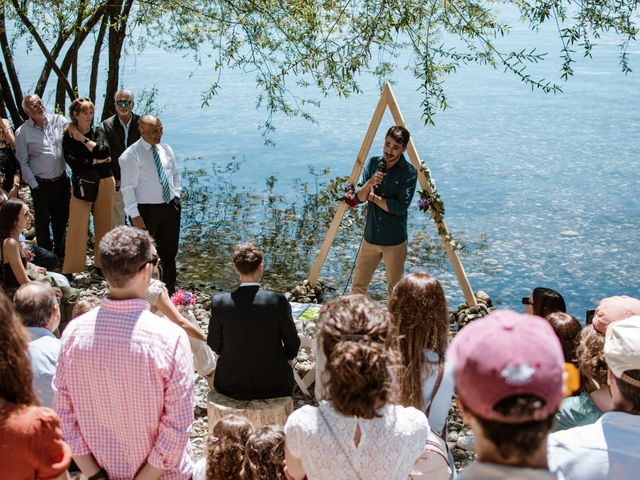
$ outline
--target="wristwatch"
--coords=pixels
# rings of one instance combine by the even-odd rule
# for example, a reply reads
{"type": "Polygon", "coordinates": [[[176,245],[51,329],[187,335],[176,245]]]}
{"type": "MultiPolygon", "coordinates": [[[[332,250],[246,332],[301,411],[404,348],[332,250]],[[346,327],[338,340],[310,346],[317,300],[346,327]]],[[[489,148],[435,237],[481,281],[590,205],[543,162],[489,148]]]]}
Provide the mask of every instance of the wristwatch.
{"type": "Polygon", "coordinates": [[[84,139],[83,144],[86,144],[90,141],[88,137],[84,137],[86,138],[84,139]]]}

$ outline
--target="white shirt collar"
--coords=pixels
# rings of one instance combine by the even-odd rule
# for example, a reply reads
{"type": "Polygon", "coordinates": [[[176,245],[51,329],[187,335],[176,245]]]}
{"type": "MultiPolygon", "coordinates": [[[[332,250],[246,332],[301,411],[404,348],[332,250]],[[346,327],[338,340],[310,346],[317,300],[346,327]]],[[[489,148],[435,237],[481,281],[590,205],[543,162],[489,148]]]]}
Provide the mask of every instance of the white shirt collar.
{"type": "Polygon", "coordinates": [[[259,282],[242,282],[240,285],[240,287],[251,286],[256,286],[260,287],[261,286],[259,282]]]}

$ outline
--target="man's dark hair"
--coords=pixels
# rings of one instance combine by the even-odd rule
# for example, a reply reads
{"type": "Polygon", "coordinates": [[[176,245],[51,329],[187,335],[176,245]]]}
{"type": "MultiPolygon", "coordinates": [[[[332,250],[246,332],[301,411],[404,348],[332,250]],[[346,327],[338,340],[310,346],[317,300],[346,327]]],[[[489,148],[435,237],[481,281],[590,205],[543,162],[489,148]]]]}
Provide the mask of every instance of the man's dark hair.
{"type": "Polygon", "coordinates": [[[399,143],[404,147],[407,146],[410,139],[410,135],[409,131],[405,128],[401,126],[393,126],[386,132],[385,138],[390,136],[394,140],[399,143]]]}
{"type": "Polygon", "coordinates": [[[49,284],[41,282],[30,282],[21,286],[16,292],[14,296],[14,305],[17,313],[26,327],[38,327],[45,328],[50,319],[54,309],[57,303],[55,291],[49,284]]]}
{"type": "Polygon", "coordinates": [[[104,277],[111,286],[118,288],[125,287],[134,275],[152,259],[151,247],[153,242],[147,231],[132,227],[120,226],[107,233],[100,242],[100,255],[104,277]]]}
{"type": "Polygon", "coordinates": [[[236,246],[233,253],[233,262],[238,272],[244,275],[249,275],[255,272],[262,262],[263,258],[262,252],[258,246],[252,243],[243,243],[236,246]]]}
{"type": "MultiPolygon", "coordinates": [[[[530,457],[531,453],[539,448],[542,443],[546,441],[548,434],[552,427],[554,414],[540,421],[531,421],[523,423],[504,423],[485,419],[474,414],[482,428],[485,437],[493,443],[502,457],[519,459],[523,461],[530,457]]],[[[519,395],[509,397],[499,402],[494,409],[503,415],[516,418],[531,415],[545,406],[545,401],[535,395],[519,395]]]]}
{"type": "MultiPolygon", "coordinates": [[[[625,408],[625,411],[638,415],[640,415],[640,387],[635,386],[621,378],[614,377],[618,388],[621,394],[628,404],[627,408],[625,408]]],[[[624,374],[632,379],[640,382],[640,369],[626,370],[624,374]]]]}

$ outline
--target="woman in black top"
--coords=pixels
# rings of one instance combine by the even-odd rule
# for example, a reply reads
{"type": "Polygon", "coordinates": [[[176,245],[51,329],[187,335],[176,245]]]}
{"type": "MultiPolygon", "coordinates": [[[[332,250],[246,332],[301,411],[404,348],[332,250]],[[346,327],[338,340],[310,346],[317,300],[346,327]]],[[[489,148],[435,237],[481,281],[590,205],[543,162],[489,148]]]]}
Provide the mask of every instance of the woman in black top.
{"type": "Polygon", "coordinates": [[[2,189],[7,192],[9,198],[17,198],[20,184],[20,171],[18,162],[14,152],[16,147],[15,137],[8,120],[0,117],[0,171],[3,175],[2,185],[2,189]]]}
{"type": "Polygon", "coordinates": [[[65,247],[65,258],[63,268],[65,274],[85,271],[87,243],[90,213],[93,208],[95,241],[94,254],[94,267],[100,269],[99,246],[100,240],[112,227],[112,214],[115,191],[115,182],[112,171],[109,147],[103,130],[99,127],[94,128],[92,124],[95,107],[89,98],[75,99],[70,108],[71,123],[63,135],[63,149],[65,160],[72,170],[72,182],[74,186],[71,197],[68,229],[65,247]],[[95,181],[99,186],[97,196],[94,201],[79,198],[90,190],[89,184],[84,183],[78,188],[78,178],[91,176],[92,172],[95,176],[95,181]]]}

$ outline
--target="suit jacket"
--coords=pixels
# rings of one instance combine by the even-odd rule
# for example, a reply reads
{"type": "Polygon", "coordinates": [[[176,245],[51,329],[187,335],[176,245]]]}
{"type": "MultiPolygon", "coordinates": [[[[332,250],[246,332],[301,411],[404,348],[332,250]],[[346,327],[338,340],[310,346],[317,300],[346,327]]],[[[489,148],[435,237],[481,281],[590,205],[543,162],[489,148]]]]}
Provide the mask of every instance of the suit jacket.
{"type": "Polygon", "coordinates": [[[263,290],[257,285],[240,286],[232,293],[216,295],[213,300],[207,343],[219,356],[214,378],[214,387],[220,393],[238,400],[248,400],[291,396],[294,383],[292,368],[288,361],[295,358],[300,345],[300,341],[294,324],[290,305],[284,295],[263,290]]]}
{"type": "Polygon", "coordinates": [[[102,121],[102,128],[104,129],[109,146],[111,154],[113,174],[119,186],[121,175],[119,162],[119,158],[127,148],[140,139],[139,126],[139,115],[133,114],[130,122],[127,140],[127,145],[125,145],[125,137],[124,130],[116,114],[102,121]]]}

